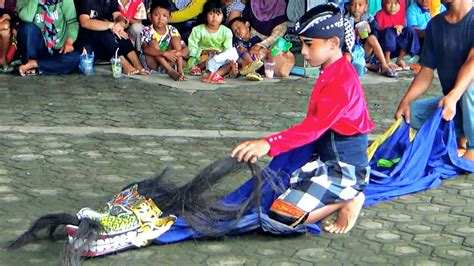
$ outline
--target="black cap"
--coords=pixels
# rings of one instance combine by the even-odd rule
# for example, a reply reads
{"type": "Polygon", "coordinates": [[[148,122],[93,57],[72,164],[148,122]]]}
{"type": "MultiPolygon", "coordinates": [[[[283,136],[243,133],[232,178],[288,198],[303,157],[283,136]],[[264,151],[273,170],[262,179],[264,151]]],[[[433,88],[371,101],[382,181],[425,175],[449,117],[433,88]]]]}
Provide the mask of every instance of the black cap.
{"type": "Polygon", "coordinates": [[[319,5],[311,9],[302,16],[295,25],[293,33],[299,35],[310,38],[327,39],[337,36],[342,40],[344,39],[344,32],[345,32],[343,15],[341,9],[336,5],[332,3],[327,4],[319,5]]]}

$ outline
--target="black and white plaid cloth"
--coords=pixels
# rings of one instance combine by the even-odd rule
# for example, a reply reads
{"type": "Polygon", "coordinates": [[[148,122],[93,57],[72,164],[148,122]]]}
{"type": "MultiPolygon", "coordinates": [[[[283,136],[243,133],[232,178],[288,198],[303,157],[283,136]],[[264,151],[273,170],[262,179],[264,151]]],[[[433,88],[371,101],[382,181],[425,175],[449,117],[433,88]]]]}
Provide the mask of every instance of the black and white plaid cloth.
{"type": "Polygon", "coordinates": [[[308,163],[299,169],[294,171],[290,180],[290,187],[281,195],[278,198],[299,208],[306,212],[310,212],[316,209],[332,203],[347,201],[355,198],[358,194],[364,190],[369,180],[370,171],[370,167],[358,167],[339,161],[328,161],[324,164],[321,160],[317,160],[308,163]]]}

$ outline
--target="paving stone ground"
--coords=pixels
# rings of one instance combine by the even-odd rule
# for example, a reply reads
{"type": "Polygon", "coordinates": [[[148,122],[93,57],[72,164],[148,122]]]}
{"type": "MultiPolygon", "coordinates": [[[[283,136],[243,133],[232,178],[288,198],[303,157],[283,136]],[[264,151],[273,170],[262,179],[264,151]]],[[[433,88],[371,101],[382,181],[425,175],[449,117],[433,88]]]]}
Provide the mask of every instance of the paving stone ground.
{"type": "MultiPolygon", "coordinates": [[[[187,181],[204,166],[227,155],[233,145],[242,140],[238,133],[244,131],[247,137],[280,130],[299,121],[304,117],[307,103],[314,79],[289,79],[276,82],[251,83],[241,81],[227,87],[195,90],[161,85],[151,79],[113,79],[109,71],[97,71],[95,76],[86,78],[77,74],[57,77],[21,77],[0,75],[0,218],[0,242],[4,243],[22,233],[34,219],[47,213],[62,212],[74,213],[82,207],[100,207],[124,185],[147,177],[168,167],[172,169],[172,177],[179,182],[187,181]]],[[[354,264],[395,265],[474,265],[474,174],[459,176],[446,182],[439,188],[403,197],[364,209],[356,227],[348,235],[333,235],[327,234],[277,237],[261,233],[255,233],[212,240],[187,241],[169,245],[154,245],[84,262],[85,265],[190,265],[200,264],[221,265],[350,265],[354,264]]],[[[393,114],[413,75],[405,74],[396,79],[383,78],[370,74],[362,79],[371,115],[377,126],[372,138],[383,132],[392,122],[393,114]]],[[[0,265],[58,265],[63,243],[43,241],[14,251],[0,250],[0,265]]],[[[230,190],[246,180],[249,174],[243,173],[241,177],[221,187],[222,191],[230,190]]],[[[441,89],[437,80],[428,95],[437,95],[441,89]]]]}

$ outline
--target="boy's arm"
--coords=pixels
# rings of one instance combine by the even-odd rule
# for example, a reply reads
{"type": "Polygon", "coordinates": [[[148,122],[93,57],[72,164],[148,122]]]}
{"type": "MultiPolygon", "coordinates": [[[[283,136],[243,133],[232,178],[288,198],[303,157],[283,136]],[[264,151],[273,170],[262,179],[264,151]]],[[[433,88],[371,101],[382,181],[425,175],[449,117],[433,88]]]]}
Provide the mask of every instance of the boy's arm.
{"type": "MultiPolygon", "coordinates": [[[[456,81],[454,86],[452,90],[445,96],[439,101],[439,106],[444,106],[444,109],[442,115],[445,120],[449,121],[453,119],[456,113],[456,105],[459,100],[474,81],[474,48],[471,48],[466,61],[463,65],[458,73],[456,81]]],[[[474,110],[471,110],[472,113],[474,110]]]]}
{"type": "MultiPolygon", "coordinates": [[[[310,114],[300,123],[281,132],[265,137],[265,139],[271,146],[268,156],[274,156],[290,150],[294,148],[302,146],[317,139],[337,122],[347,109],[349,101],[349,93],[333,87],[322,91],[317,98],[311,98],[310,105],[318,106],[314,112],[310,114]]],[[[346,86],[343,84],[339,84],[336,86],[346,86]]]]}
{"type": "Polygon", "coordinates": [[[403,115],[408,124],[410,121],[410,104],[421,95],[426,92],[431,84],[434,77],[434,69],[427,67],[423,66],[411,84],[408,90],[400,102],[395,115],[395,119],[399,119],[403,115]]]}
{"type": "Polygon", "coordinates": [[[67,35],[68,39],[72,40],[72,42],[76,41],[78,34],[79,28],[79,24],[77,19],[77,15],[75,7],[73,0],[64,0],[62,7],[64,16],[66,20],[67,28],[66,27],[67,33],[67,35]]]}
{"type": "Polygon", "coordinates": [[[25,22],[33,22],[34,17],[36,14],[37,10],[38,2],[33,0],[17,0],[17,5],[18,15],[21,20],[25,22]]]}

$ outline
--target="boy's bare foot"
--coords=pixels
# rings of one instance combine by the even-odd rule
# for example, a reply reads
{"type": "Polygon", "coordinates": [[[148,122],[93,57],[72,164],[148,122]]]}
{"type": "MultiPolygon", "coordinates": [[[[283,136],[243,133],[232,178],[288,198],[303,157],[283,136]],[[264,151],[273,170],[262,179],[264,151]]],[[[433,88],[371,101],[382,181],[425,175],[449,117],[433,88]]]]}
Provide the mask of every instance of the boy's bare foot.
{"type": "Polygon", "coordinates": [[[406,64],[404,60],[400,59],[402,60],[398,60],[396,63],[401,69],[402,70],[410,70],[410,66],[406,64]]]}
{"type": "Polygon", "coordinates": [[[331,233],[341,234],[349,232],[353,228],[358,217],[361,209],[365,200],[365,196],[363,193],[359,193],[357,197],[350,201],[346,202],[342,208],[338,211],[337,218],[335,222],[324,227],[325,230],[331,233]]]}
{"type": "Polygon", "coordinates": [[[177,72],[179,71],[173,70],[169,72],[168,71],[168,75],[175,81],[185,81],[189,79],[182,73],[177,72]]]}
{"type": "Polygon", "coordinates": [[[19,68],[19,74],[24,77],[25,76],[29,74],[36,74],[36,70],[35,70],[38,66],[36,60],[30,60],[25,64],[21,65],[19,68]]]}
{"type": "Polygon", "coordinates": [[[391,68],[393,70],[397,71],[404,70],[398,65],[393,63],[389,63],[388,65],[390,69],[391,68]]]}
{"type": "Polygon", "coordinates": [[[463,157],[466,152],[466,149],[462,148],[458,148],[457,151],[458,158],[459,157],[463,157]]]}
{"type": "Polygon", "coordinates": [[[473,161],[474,161],[474,150],[468,150],[464,153],[463,158],[473,161]]]}

